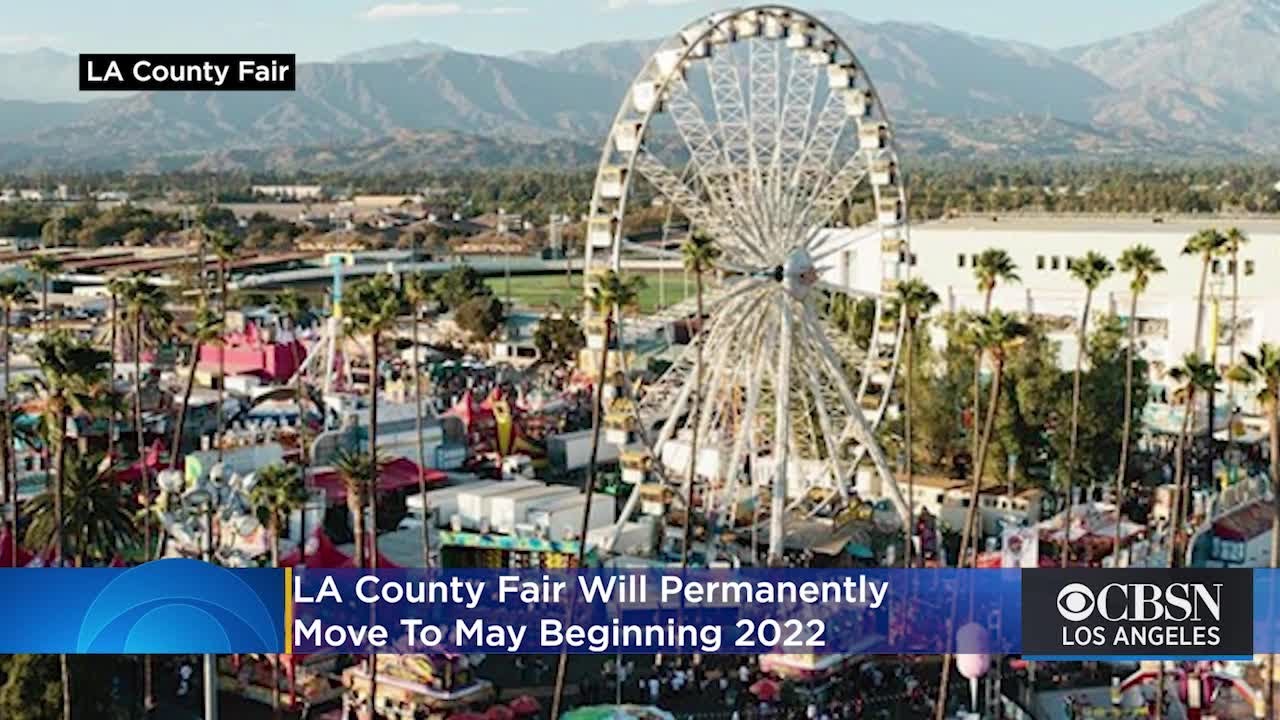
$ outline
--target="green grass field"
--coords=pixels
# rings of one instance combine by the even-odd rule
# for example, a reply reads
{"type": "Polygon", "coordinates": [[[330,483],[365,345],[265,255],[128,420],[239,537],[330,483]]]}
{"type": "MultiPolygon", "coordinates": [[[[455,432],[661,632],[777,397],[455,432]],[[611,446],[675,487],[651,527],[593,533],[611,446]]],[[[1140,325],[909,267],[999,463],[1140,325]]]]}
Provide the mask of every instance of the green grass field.
{"type": "MultiPolygon", "coordinates": [[[[563,307],[577,307],[581,300],[582,288],[581,274],[574,273],[569,280],[564,273],[552,275],[517,275],[511,277],[511,296],[517,307],[544,309],[555,303],[563,307]]],[[[646,286],[640,297],[640,311],[647,313],[655,311],[663,297],[659,274],[655,272],[637,273],[645,279],[646,286]]],[[[671,305],[685,298],[683,272],[665,273],[665,305],[671,305]]],[[[498,297],[504,298],[506,291],[505,277],[499,276],[485,279],[488,285],[498,297]]],[[[695,292],[691,277],[687,291],[690,296],[695,292]]]]}

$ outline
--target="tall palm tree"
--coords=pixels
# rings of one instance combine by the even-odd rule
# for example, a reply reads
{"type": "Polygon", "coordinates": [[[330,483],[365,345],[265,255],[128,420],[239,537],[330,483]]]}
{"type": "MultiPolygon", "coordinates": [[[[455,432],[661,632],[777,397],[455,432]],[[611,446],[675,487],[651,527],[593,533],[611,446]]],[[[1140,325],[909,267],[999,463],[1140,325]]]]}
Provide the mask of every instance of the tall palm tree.
{"type": "MultiPolygon", "coordinates": [[[[974,319],[971,333],[982,354],[991,356],[993,377],[988,399],[988,408],[979,442],[971,481],[969,502],[956,565],[962,568],[969,560],[969,544],[977,545],[977,518],[984,466],[999,407],[1005,363],[1009,352],[1030,335],[1030,327],[1014,315],[995,310],[974,319]]],[[[937,707],[937,720],[943,720],[953,656],[945,653],[937,707]]],[[[955,614],[959,596],[953,596],[951,616],[955,614]]]]}
{"type": "Polygon", "coordinates": [[[13,510],[11,517],[11,555],[15,568],[17,562],[19,514],[17,479],[13,461],[13,446],[12,405],[10,393],[10,364],[12,353],[12,315],[14,308],[33,302],[34,298],[27,283],[13,278],[1,278],[0,283],[0,310],[3,314],[0,324],[4,348],[2,379],[4,395],[0,421],[3,425],[3,445],[0,449],[0,460],[3,483],[10,493],[9,501],[13,510]]]}
{"type": "MultiPolygon", "coordinates": [[[[1171,567],[1181,567],[1183,559],[1181,548],[1183,526],[1187,519],[1191,484],[1186,472],[1186,451],[1190,441],[1191,420],[1194,416],[1199,393],[1213,394],[1219,380],[1219,375],[1211,362],[1202,359],[1194,352],[1184,356],[1182,364],[1170,369],[1168,374],[1179,386],[1174,393],[1176,398],[1182,400],[1185,405],[1185,412],[1175,451],[1174,503],[1172,509],[1172,530],[1173,534],[1171,567]]],[[[1210,409],[1210,423],[1212,420],[1212,409],[1210,409]]]]}
{"type": "Polygon", "coordinates": [[[912,380],[915,369],[916,334],[920,320],[931,311],[941,301],[937,293],[919,278],[913,278],[897,284],[894,299],[895,311],[901,314],[905,321],[905,359],[903,415],[904,423],[904,467],[908,488],[908,512],[910,519],[906,526],[904,556],[906,567],[912,567],[913,561],[914,489],[912,422],[913,398],[912,380]]]}
{"type": "MultiPolygon", "coordinates": [[[[222,326],[226,328],[229,302],[229,265],[238,255],[243,243],[242,239],[235,235],[220,229],[201,227],[201,236],[207,241],[200,246],[207,244],[213,251],[218,263],[219,306],[222,326]]],[[[225,347],[219,352],[218,371],[218,405],[216,409],[216,443],[219,460],[223,455],[223,444],[225,392],[225,347]]]]}
{"type": "MultiPolygon", "coordinates": [[[[367,501],[370,509],[369,548],[369,567],[376,570],[378,554],[378,501],[377,484],[380,466],[377,462],[379,359],[380,344],[384,333],[394,328],[401,307],[401,298],[392,276],[380,275],[354,285],[343,303],[344,318],[349,334],[367,337],[369,342],[369,438],[368,453],[374,465],[373,471],[368,478],[369,489],[367,501]]],[[[377,654],[369,655],[370,697],[377,698],[377,654]]],[[[371,704],[373,720],[378,718],[377,706],[371,704]]]]}
{"type": "MultiPolygon", "coordinates": [[[[597,379],[594,389],[592,431],[592,446],[583,486],[584,498],[583,512],[580,527],[577,566],[581,568],[585,559],[590,514],[596,479],[603,412],[603,391],[608,375],[609,349],[613,339],[615,325],[621,313],[636,307],[645,284],[643,278],[638,276],[627,277],[611,269],[600,273],[595,279],[586,300],[594,318],[598,318],[603,331],[603,343],[600,353],[597,379]]],[[[563,649],[559,658],[552,702],[551,717],[558,717],[562,702],[567,669],[567,653],[563,649]]],[[[692,522],[692,508],[686,508],[687,524],[692,522]]]]}
{"type": "MultiPolygon", "coordinates": [[[[999,284],[1020,282],[1016,264],[1006,251],[998,248],[988,248],[980,253],[972,268],[979,292],[983,295],[983,315],[989,315],[994,291],[999,284]]],[[[981,372],[983,351],[979,347],[975,352],[972,423],[973,435],[971,450],[976,457],[979,443],[979,424],[981,420],[981,372]]]]}
{"type": "MultiPolygon", "coordinates": [[[[371,567],[376,569],[377,546],[376,541],[376,504],[372,500],[383,463],[381,456],[366,451],[341,449],[334,458],[334,466],[346,490],[348,509],[352,516],[355,550],[354,563],[357,568],[371,567]],[[366,506],[369,506],[370,521],[374,526],[372,534],[373,540],[371,546],[366,553],[366,537],[365,524],[366,506]]],[[[377,697],[377,654],[369,654],[366,667],[370,677],[370,711],[372,720],[377,720],[378,714],[376,705],[372,699],[377,697]]]]}
{"type": "Polygon", "coordinates": [[[1228,239],[1215,229],[1205,229],[1188,238],[1182,250],[1182,256],[1198,256],[1202,262],[1197,295],[1197,310],[1194,335],[1195,351],[1199,357],[1205,357],[1203,345],[1203,334],[1205,302],[1208,275],[1212,261],[1222,253],[1228,244],[1228,239]]]}
{"type": "MultiPolygon", "coordinates": [[[[274,303],[283,317],[288,320],[290,330],[295,336],[291,348],[294,369],[295,391],[295,401],[299,411],[298,426],[299,460],[300,472],[304,489],[307,481],[309,468],[308,427],[306,421],[306,408],[307,398],[301,365],[303,360],[298,353],[300,342],[298,335],[300,330],[310,325],[315,320],[315,311],[308,297],[286,288],[275,296],[274,303]]],[[[307,534],[305,508],[301,516],[302,521],[300,534],[304,541],[300,546],[300,556],[305,562],[306,552],[305,541],[307,534]]]]}
{"type": "MultiPolygon", "coordinates": [[[[141,368],[141,358],[144,348],[153,339],[166,338],[170,335],[173,318],[167,307],[167,295],[163,290],[152,284],[140,273],[129,277],[120,289],[125,317],[132,330],[134,360],[133,395],[134,427],[139,463],[139,496],[143,498],[143,507],[150,507],[150,487],[146,464],[146,447],[142,408],[143,402],[141,368]]],[[[144,526],[145,560],[152,560],[151,514],[144,512],[144,526]]]]}
{"type": "Polygon", "coordinates": [[[1114,273],[1115,268],[1105,256],[1090,250],[1082,258],[1078,258],[1071,264],[1070,275],[1085,286],[1086,292],[1077,335],[1077,352],[1074,366],[1069,445],[1066,472],[1066,488],[1064,529],[1061,552],[1062,567],[1067,567],[1070,559],[1070,545],[1069,532],[1074,501],[1075,479],[1078,439],[1082,367],[1087,348],[1089,314],[1094,293],[1100,284],[1114,273]]]}
{"type": "MultiPolygon", "coordinates": [[[[106,288],[110,298],[109,321],[109,345],[108,349],[111,355],[109,366],[109,380],[113,385],[116,377],[116,358],[119,347],[120,298],[125,291],[128,280],[126,276],[117,275],[109,278],[106,284],[106,288]]],[[[110,415],[108,433],[108,455],[114,455],[116,438],[116,428],[117,416],[113,409],[110,415]]]]}
{"type": "Polygon", "coordinates": [[[1139,298],[1148,288],[1152,277],[1166,272],[1158,254],[1148,246],[1139,244],[1127,248],[1119,257],[1118,266],[1121,271],[1130,275],[1130,307],[1128,315],[1124,410],[1120,456],[1116,479],[1117,522],[1113,550],[1115,561],[1119,561],[1122,519],[1121,510],[1127,484],[1127,471],[1132,431],[1133,411],[1133,378],[1138,326],[1137,307],[1139,298]]]}
{"type": "Polygon", "coordinates": [[[721,253],[713,238],[701,232],[693,232],[681,247],[681,251],[684,269],[695,277],[696,310],[699,330],[695,342],[695,387],[692,406],[689,472],[685,482],[685,509],[686,513],[685,530],[681,556],[681,568],[687,568],[693,537],[693,519],[694,493],[702,399],[704,387],[704,354],[706,335],[704,326],[704,273],[713,269],[721,253]]]}
{"type": "Polygon", "coordinates": [[[352,517],[352,529],[355,540],[353,562],[357,568],[367,567],[367,540],[365,528],[368,513],[366,508],[369,489],[376,478],[382,462],[376,457],[363,450],[340,449],[334,457],[333,465],[344,486],[348,510],[352,517]]]}
{"type": "Polygon", "coordinates": [[[40,277],[41,297],[41,309],[43,320],[43,329],[46,334],[50,331],[51,319],[49,312],[49,300],[50,281],[52,277],[60,272],[63,266],[63,262],[51,253],[39,253],[28,259],[26,265],[27,270],[40,277]]]}
{"type": "MultiPolygon", "coordinates": [[[[390,275],[379,275],[371,279],[355,284],[343,300],[344,319],[350,335],[367,337],[369,345],[369,428],[368,451],[371,456],[377,456],[378,411],[380,346],[384,334],[394,328],[401,307],[401,298],[393,280],[390,275]]],[[[377,493],[376,476],[370,480],[369,497],[373,525],[371,532],[370,546],[371,550],[370,561],[376,569],[377,547],[377,493]]]]}
{"type": "MultiPolygon", "coordinates": [[[[35,361],[41,373],[24,381],[25,388],[41,401],[46,447],[52,446],[54,540],[55,556],[61,565],[65,559],[64,484],[64,460],[67,421],[75,415],[86,413],[99,401],[107,381],[105,367],[109,360],[108,354],[74,338],[64,330],[41,337],[36,346],[35,361]]],[[[69,672],[65,654],[60,656],[64,720],[71,720],[71,696],[69,672]]]]}
{"type": "Polygon", "coordinates": [[[27,531],[27,541],[30,546],[47,547],[59,533],[69,538],[74,565],[79,568],[95,563],[104,564],[136,540],[137,532],[128,497],[112,479],[109,458],[102,454],[82,453],[72,446],[68,450],[63,468],[64,480],[61,525],[58,521],[54,493],[49,489],[33,498],[30,505],[31,521],[27,531]]]}
{"type": "Polygon", "coordinates": [[[218,343],[222,337],[223,327],[220,313],[201,302],[192,321],[185,330],[184,334],[190,346],[190,367],[188,371],[178,415],[176,420],[171,448],[170,465],[176,468],[184,442],[186,421],[199,363],[199,359],[204,346],[218,343]]]}
{"type": "Polygon", "coordinates": [[[430,553],[430,509],[427,503],[426,480],[425,470],[427,466],[423,445],[424,423],[422,401],[422,361],[420,355],[419,321],[421,313],[437,304],[437,296],[433,278],[425,273],[415,273],[405,277],[404,282],[406,297],[410,305],[413,349],[413,372],[415,415],[416,449],[419,468],[418,483],[423,515],[421,530],[421,540],[423,548],[423,568],[431,568],[430,553]]]}
{"type": "MultiPolygon", "coordinates": [[[[1270,569],[1280,568],[1280,346],[1263,343],[1255,353],[1243,352],[1240,363],[1232,367],[1228,374],[1230,381],[1259,388],[1256,398],[1268,421],[1270,475],[1273,495],[1273,520],[1271,532],[1270,569]]],[[[1273,653],[1268,656],[1266,675],[1266,717],[1276,717],[1275,677],[1277,656],[1273,653]]]]}
{"type": "MultiPolygon", "coordinates": [[[[1230,324],[1228,364],[1232,366],[1237,365],[1236,350],[1240,271],[1239,255],[1242,248],[1249,243],[1249,237],[1237,227],[1231,227],[1224,233],[1227,240],[1225,250],[1229,257],[1229,270],[1232,276],[1232,292],[1230,306],[1230,324]]],[[[1230,428],[1234,427],[1235,416],[1234,385],[1228,373],[1228,387],[1227,392],[1230,411],[1228,418],[1228,431],[1227,435],[1228,457],[1233,457],[1234,434],[1230,428]]]]}
{"type": "MultiPolygon", "coordinates": [[[[304,508],[307,498],[298,466],[292,465],[273,464],[259,470],[256,475],[257,481],[250,493],[250,500],[260,521],[266,526],[269,538],[271,563],[273,567],[279,567],[280,558],[279,541],[281,527],[288,522],[288,517],[296,510],[304,508]]],[[[272,663],[272,710],[275,717],[280,717],[280,694],[279,683],[280,655],[276,654],[272,663]]]]}

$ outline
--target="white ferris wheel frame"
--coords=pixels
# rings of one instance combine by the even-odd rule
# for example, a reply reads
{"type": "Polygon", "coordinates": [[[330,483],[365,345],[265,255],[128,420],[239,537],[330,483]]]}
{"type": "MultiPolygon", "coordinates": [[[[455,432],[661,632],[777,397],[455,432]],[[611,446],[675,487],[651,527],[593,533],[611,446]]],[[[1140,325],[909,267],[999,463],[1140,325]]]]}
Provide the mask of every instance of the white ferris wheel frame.
{"type": "MultiPolygon", "coordinates": [[[[717,413],[718,384],[739,388],[738,378],[765,380],[766,348],[777,348],[777,367],[772,369],[774,416],[769,532],[770,558],[781,557],[785,516],[796,509],[816,478],[801,478],[803,492],[788,504],[789,462],[796,449],[792,425],[796,342],[811,362],[800,368],[799,388],[824,437],[812,440],[828,455],[822,475],[831,474],[826,500],[807,511],[813,516],[839,497],[847,501],[855,469],[868,459],[903,523],[910,523],[908,506],[874,434],[889,410],[905,327],[903,313],[888,308],[895,284],[909,276],[911,261],[906,181],[900,170],[892,123],[865,67],[841,37],[817,17],[787,6],[765,5],[714,13],[694,22],[666,42],[647,60],[623,99],[603,149],[591,205],[585,251],[584,281],[589,288],[597,250],[608,250],[608,268],[624,270],[624,221],[637,171],[696,227],[710,231],[731,257],[717,264],[731,278],[709,312],[711,319],[668,373],[635,403],[641,438],[658,465],[662,446],[674,436],[695,385],[689,379],[676,389],[697,344],[743,350],[743,358],[724,358],[708,380],[712,389],[699,398],[712,412],[696,412],[704,439],[717,413]],[[868,231],[880,235],[881,288],[867,294],[809,279],[817,289],[874,299],[876,312],[856,388],[845,377],[847,367],[809,299],[769,293],[768,269],[788,265],[797,252],[816,263],[848,246],[824,247],[822,229],[864,180],[871,186],[876,217],[868,231]],[[677,174],[645,146],[654,116],[669,111],[689,154],[688,166],[677,174]],[[694,62],[705,62],[716,116],[709,126],[685,80],[694,62]],[[749,101],[745,99],[738,63],[718,47],[755,39],[749,45],[749,101]],[[833,172],[831,162],[846,128],[854,126],[859,149],[833,172]],[[656,438],[650,437],[642,407],[664,420],[656,438]],[[756,311],[776,312],[776,327],[749,323],[756,311]],[[874,150],[862,144],[864,128],[878,128],[879,144],[874,150]],[[825,66],[828,76],[826,103],[818,103],[818,75],[825,66]],[[784,47],[793,51],[784,96],[782,78],[784,47]],[[866,106],[856,118],[849,109],[861,93],[866,106]],[[830,403],[843,412],[843,426],[834,427],[830,403]],[[686,183],[693,173],[705,199],[686,183]],[[807,188],[811,192],[785,195],[783,188],[807,188]]],[[[725,508],[736,508],[742,490],[756,492],[761,480],[753,469],[744,486],[739,464],[744,455],[757,456],[757,432],[748,431],[720,441],[731,461],[720,463],[725,508]]],[[[624,524],[637,510],[641,488],[637,483],[603,549],[612,552],[624,524]]],[[[760,407],[761,383],[746,383],[743,425],[751,426],[760,407]]]]}

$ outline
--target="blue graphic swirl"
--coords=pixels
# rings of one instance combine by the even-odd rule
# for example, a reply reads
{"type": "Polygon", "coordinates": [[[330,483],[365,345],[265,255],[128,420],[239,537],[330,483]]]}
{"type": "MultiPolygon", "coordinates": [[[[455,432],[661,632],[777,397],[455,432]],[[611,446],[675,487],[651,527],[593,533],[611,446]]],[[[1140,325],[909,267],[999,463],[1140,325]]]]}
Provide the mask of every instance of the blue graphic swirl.
{"type": "Polygon", "coordinates": [[[232,571],[194,560],[172,559],[149,563],[125,571],[100,590],[83,615],[76,644],[77,653],[99,653],[262,652],[279,651],[283,637],[260,595],[232,571]]]}

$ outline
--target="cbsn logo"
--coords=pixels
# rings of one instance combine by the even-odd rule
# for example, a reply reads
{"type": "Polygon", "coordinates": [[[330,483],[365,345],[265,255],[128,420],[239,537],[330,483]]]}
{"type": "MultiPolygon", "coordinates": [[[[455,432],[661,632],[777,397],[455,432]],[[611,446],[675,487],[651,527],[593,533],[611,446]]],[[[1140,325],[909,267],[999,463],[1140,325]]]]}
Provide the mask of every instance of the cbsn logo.
{"type": "Polygon", "coordinates": [[[1038,656],[1102,657],[1106,656],[1155,657],[1237,658],[1253,654],[1253,577],[1251,571],[1206,569],[1072,569],[1031,569],[1022,573],[1022,645],[1024,654],[1038,656]]]}
{"type": "MultiPolygon", "coordinates": [[[[1222,584],[1173,583],[1163,588],[1153,583],[1107,584],[1095,595],[1091,588],[1081,583],[1071,583],[1060,589],[1057,599],[1058,611],[1065,620],[1076,623],[1085,621],[1096,613],[1101,619],[1114,623],[1122,622],[1149,623],[1167,621],[1175,623],[1200,622],[1209,618],[1216,622],[1221,620],[1222,584]]],[[[1115,645],[1120,646],[1143,645],[1177,645],[1218,646],[1221,642],[1220,628],[1210,625],[1147,625],[1119,626],[1110,637],[1105,626],[1087,626],[1062,627],[1063,646],[1115,645]]]]}

